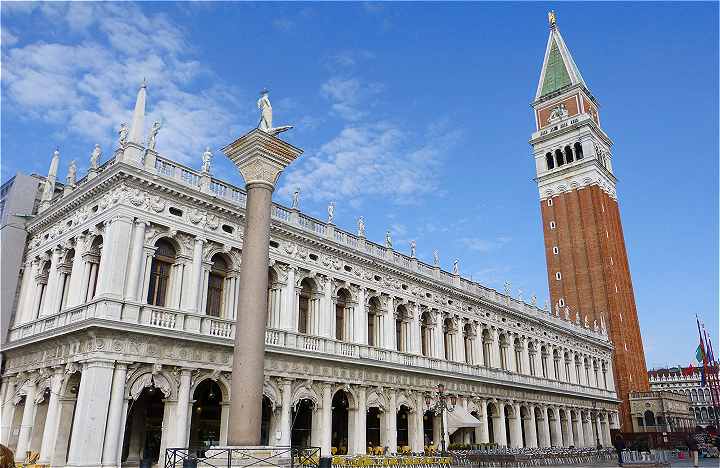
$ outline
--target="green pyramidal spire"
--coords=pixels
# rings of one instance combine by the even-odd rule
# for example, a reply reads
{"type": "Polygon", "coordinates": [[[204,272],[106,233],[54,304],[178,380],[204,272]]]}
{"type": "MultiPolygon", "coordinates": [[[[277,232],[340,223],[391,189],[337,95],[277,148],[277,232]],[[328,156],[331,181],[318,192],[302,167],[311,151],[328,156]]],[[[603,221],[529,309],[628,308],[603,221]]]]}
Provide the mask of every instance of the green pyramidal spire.
{"type": "Polygon", "coordinates": [[[546,48],[542,70],[535,98],[536,100],[570,85],[574,85],[579,83],[586,87],[585,83],[556,25],[554,11],[549,15],[550,21],[550,32],[546,48]]]}

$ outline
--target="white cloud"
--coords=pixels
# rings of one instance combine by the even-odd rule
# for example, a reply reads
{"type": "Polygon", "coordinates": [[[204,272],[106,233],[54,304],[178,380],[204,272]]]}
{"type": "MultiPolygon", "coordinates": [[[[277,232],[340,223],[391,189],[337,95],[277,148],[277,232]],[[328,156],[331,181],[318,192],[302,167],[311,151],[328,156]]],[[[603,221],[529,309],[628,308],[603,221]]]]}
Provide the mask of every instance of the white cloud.
{"type": "Polygon", "coordinates": [[[7,27],[2,27],[0,30],[0,43],[6,47],[14,45],[18,42],[18,37],[13,34],[7,27]]]}
{"type": "MultiPolygon", "coordinates": [[[[20,45],[3,43],[2,57],[3,65],[2,90],[9,109],[17,113],[19,117],[41,119],[58,127],[57,135],[79,136],[90,144],[101,143],[110,154],[108,146],[114,142],[119,122],[129,121],[139,83],[146,77],[149,83],[146,126],[156,119],[164,122],[158,138],[158,150],[163,154],[183,162],[196,161],[206,145],[216,147],[229,141],[238,124],[248,124],[251,120],[249,105],[247,113],[237,113],[241,92],[213,77],[194,56],[183,31],[162,15],[147,15],[136,5],[125,3],[82,3],[42,4],[37,8],[11,8],[11,14],[18,15],[29,13],[43,15],[45,21],[58,25],[48,39],[20,45]],[[198,90],[196,84],[199,78],[211,77],[213,85],[198,90]],[[85,37],[81,42],[64,42],[55,38],[74,37],[85,37]],[[78,34],[64,34],[64,28],[78,34]]],[[[7,36],[3,27],[3,42],[7,36]]]]}
{"type": "Polygon", "coordinates": [[[485,239],[474,237],[469,237],[461,238],[460,241],[465,248],[479,252],[486,253],[500,248],[512,240],[508,237],[501,236],[494,239],[485,239]]]}
{"type": "Polygon", "coordinates": [[[350,125],[342,129],[339,134],[321,147],[315,154],[306,156],[286,173],[280,194],[289,195],[295,187],[300,187],[305,197],[316,201],[343,200],[357,206],[361,200],[367,197],[379,197],[399,203],[412,203],[421,196],[434,192],[438,187],[438,180],[435,173],[443,156],[455,144],[458,134],[454,131],[438,135],[422,136],[405,132],[396,125],[380,122],[379,123],[350,125]]]}
{"type": "Polygon", "coordinates": [[[356,78],[347,78],[333,77],[321,86],[321,91],[324,97],[330,100],[333,111],[343,119],[350,121],[357,121],[367,116],[367,110],[360,109],[371,107],[373,97],[383,90],[383,85],[376,83],[367,84],[356,78]]]}

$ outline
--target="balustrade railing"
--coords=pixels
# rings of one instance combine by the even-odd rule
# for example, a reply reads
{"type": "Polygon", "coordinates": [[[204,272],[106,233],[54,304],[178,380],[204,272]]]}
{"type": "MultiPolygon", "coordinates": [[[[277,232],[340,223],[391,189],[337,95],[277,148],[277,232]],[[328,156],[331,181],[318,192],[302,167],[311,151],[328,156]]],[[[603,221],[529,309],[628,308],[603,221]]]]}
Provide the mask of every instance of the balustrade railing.
{"type": "MultiPolygon", "coordinates": [[[[514,373],[500,369],[452,361],[384,348],[336,340],[327,337],[313,336],[286,330],[267,329],[265,340],[267,346],[283,349],[293,349],[366,360],[399,364],[404,366],[430,369],[512,383],[545,387],[567,392],[589,393],[602,397],[614,397],[614,392],[581,384],[563,382],[525,374],[514,373]]],[[[139,315],[134,319],[119,319],[103,316],[107,307],[102,305],[106,302],[117,302],[101,298],[85,305],[72,308],[51,316],[41,317],[32,322],[12,327],[9,333],[9,341],[13,342],[59,328],[73,323],[95,318],[133,323],[159,329],[175,330],[203,336],[225,340],[230,344],[234,338],[235,328],[235,320],[146,305],[140,307],[139,315]]]]}

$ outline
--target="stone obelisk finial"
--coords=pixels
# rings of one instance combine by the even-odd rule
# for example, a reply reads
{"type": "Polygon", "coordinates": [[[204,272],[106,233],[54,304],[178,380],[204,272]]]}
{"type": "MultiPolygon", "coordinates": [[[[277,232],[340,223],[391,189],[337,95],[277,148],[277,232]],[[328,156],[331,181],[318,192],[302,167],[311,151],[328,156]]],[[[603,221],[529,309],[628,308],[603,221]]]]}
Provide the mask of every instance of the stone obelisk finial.
{"type": "Polygon", "coordinates": [[[147,81],[144,79],[138,91],[133,116],[130,133],[127,141],[141,144],[143,143],[144,123],[146,102],[146,95],[147,81]]]}
{"type": "Polygon", "coordinates": [[[127,133],[127,128],[124,123],[120,131],[120,148],[116,151],[115,156],[117,162],[124,162],[136,165],[141,165],[143,161],[145,150],[143,143],[145,111],[147,94],[147,81],[144,79],[138,92],[129,133],[127,133]]]}
{"type": "Polygon", "coordinates": [[[239,302],[236,312],[236,320],[232,378],[232,398],[228,423],[228,445],[233,446],[255,446],[260,444],[261,437],[265,339],[266,328],[269,246],[272,194],[281,171],[301,154],[301,150],[280,139],[275,135],[290,127],[272,128],[272,118],[269,100],[265,91],[261,96],[258,106],[261,112],[261,124],[221,150],[236,166],[246,182],[245,224],[240,281],[239,302]]]}
{"type": "Polygon", "coordinates": [[[59,148],[56,148],[53,153],[47,177],[44,183],[43,190],[41,197],[40,211],[41,211],[47,208],[54,195],[60,158],[59,148]]]}

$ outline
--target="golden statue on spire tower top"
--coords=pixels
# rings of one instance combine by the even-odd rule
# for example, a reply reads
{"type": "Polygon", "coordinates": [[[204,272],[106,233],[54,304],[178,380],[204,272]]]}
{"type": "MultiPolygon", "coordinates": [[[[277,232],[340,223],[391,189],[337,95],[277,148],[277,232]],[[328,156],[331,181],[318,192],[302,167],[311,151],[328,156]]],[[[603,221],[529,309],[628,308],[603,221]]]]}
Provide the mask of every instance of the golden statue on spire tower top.
{"type": "Polygon", "coordinates": [[[548,12],[548,20],[551,28],[555,28],[556,26],[556,15],[553,9],[552,11],[548,12]]]}

